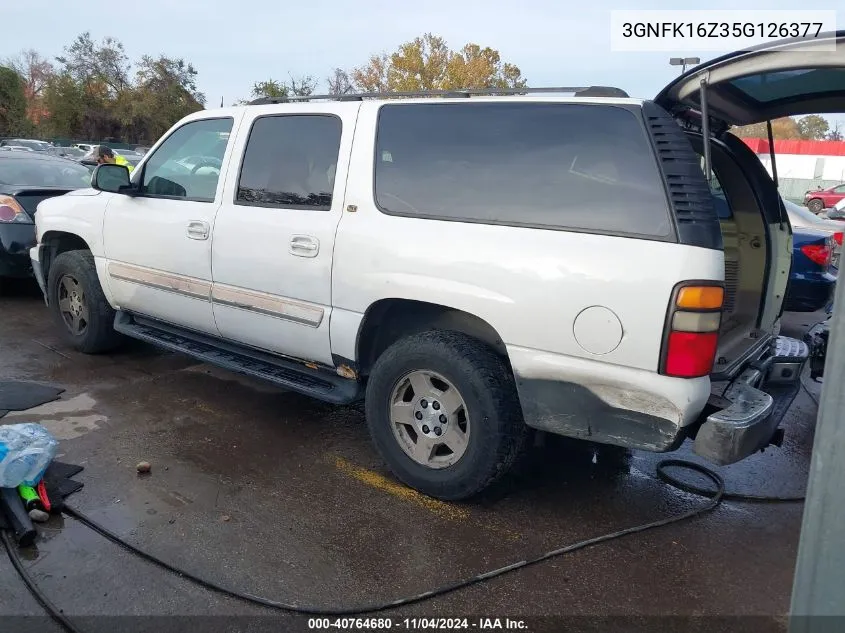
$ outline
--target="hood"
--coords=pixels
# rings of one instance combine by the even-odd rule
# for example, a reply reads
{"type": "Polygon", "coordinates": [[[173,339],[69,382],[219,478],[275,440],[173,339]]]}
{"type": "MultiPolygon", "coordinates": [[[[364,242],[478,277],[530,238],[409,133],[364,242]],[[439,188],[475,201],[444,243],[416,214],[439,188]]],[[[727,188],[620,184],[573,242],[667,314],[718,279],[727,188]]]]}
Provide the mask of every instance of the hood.
{"type": "Polygon", "coordinates": [[[701,85],[702,80],[706,81],[708,112],[715,132],[733,125],[747,125],[787,116],[818,113],[839,113],[845,111],[845,30],[822,34],[813,40],[797,39],[781,40],[722,56],[695,67],[668,84],[655,98],[655,102],[680,118],[699,118],[701,85]]]}

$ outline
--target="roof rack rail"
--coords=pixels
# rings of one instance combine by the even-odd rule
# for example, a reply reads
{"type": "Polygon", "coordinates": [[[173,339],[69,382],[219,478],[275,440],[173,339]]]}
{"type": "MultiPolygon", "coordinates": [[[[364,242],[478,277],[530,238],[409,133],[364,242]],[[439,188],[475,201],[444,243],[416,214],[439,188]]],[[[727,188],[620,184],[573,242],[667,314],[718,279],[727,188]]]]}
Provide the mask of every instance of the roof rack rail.
{"type": "Polygon", "coordinates": [[[626,98],[630,96],[622,89],[606,86],[590,86],[586,87],[550,87],[528,88],[494,88],[472,89],[440,90],[400,92],[376,92],[354,93],[322,95],[297,95],[282,97],[264,97],[253,100],[247,105],[260,105],[301,102],[323,100],[346,101],[360,101],[367,99],[413,98],[424,97],[465,98],[475,96],[504,96],[559,93],[570,93],[577,97],[605,97],[626,98]]]}

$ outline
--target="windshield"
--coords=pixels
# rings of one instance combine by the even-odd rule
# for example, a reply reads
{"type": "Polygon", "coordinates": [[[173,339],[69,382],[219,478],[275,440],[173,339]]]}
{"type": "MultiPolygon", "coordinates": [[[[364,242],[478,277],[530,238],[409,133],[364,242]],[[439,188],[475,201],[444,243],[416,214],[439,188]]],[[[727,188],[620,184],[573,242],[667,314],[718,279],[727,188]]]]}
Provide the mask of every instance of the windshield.
{"type": "Polygon", "coordinates": [[[805,207],[796,204],[789,201],[784,200],[784,204],[789,216],[795,216],[800,220],[806,223],[817,223],[821,220],[805,207]]]}
{"type": "Polygon", "coordinates": [[[0,184],[33,187],[56,187],[73,189],[86,187],[90,185],[90,172],[87,168],[69,161],[57,160],[48,160],[36,158],[21,158],[17,159],[0,159],[0,184]]]}

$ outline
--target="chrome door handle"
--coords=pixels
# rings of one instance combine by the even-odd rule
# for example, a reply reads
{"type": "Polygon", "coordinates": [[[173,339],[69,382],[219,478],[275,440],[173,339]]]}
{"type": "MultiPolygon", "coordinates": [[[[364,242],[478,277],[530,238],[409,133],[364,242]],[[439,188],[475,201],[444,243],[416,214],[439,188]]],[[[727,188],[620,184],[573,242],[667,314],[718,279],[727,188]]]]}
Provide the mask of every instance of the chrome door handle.
{"type": "Polygon", "coordinates": [[[294,235],[290,241],[290,253],[294,255],[305,257],[315,257],[319,251],[319,240],[311,236],[303,235],[294,235]]]}
{"type": "Polygon", "coordinates": [[[187,228],[187,236],[192,239],[200,240],[204,240],[208,239],[209,233],[209,224],[204,221],[189,221],[187,228]]]}

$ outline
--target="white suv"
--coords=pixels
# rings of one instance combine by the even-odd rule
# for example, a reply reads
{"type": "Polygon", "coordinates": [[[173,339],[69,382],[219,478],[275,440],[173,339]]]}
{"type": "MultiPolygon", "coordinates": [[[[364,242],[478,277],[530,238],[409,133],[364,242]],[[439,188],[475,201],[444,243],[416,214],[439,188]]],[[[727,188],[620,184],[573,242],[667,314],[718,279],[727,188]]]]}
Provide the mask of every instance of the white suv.
{"type": "MultiPolygon", "coordinates": [[[[640,449],[665,452],[694,437],[696,453],[720,465],[734,462],[770,444],[808,354],[807,345],[777,335],[791,257],[791,233],[776,187],[755,155],[725,128],[785,114],[780,99],[797,113],[819,104],[792,93],[813,83],[782,81],[786,95],[768,95],[756,111],[741,94],[757,94],[760,76],[806,65],[811,53],[775,53],[761,49],[719,59],[680,78],[654,101],[633,100],[612,89],[575,90],[572,97],[553,93],[478,96],[468,93],[397,99],[347,97],[271,102],[199,112],[180,121],[148,152],[131,177],[122,166],[100,165],[92,179],[93,187],[40,203],[33,264],[48,303],[69,343],[85,352],[105,352],[125,334],[334,403],[350,403],[365,397],[368,426],[375,444],[397,478],[428,494],[449,500],[478,493],[514,464],[532,429],[640,449]],[[703,73],[709,73],[710,118],[702,134],[697,110],[703,73]],[[700,163],[707,153],[715,175],[709,187],[700,163]]],[[[841,67],[801,72],[842,73],[841,67]]]]}

